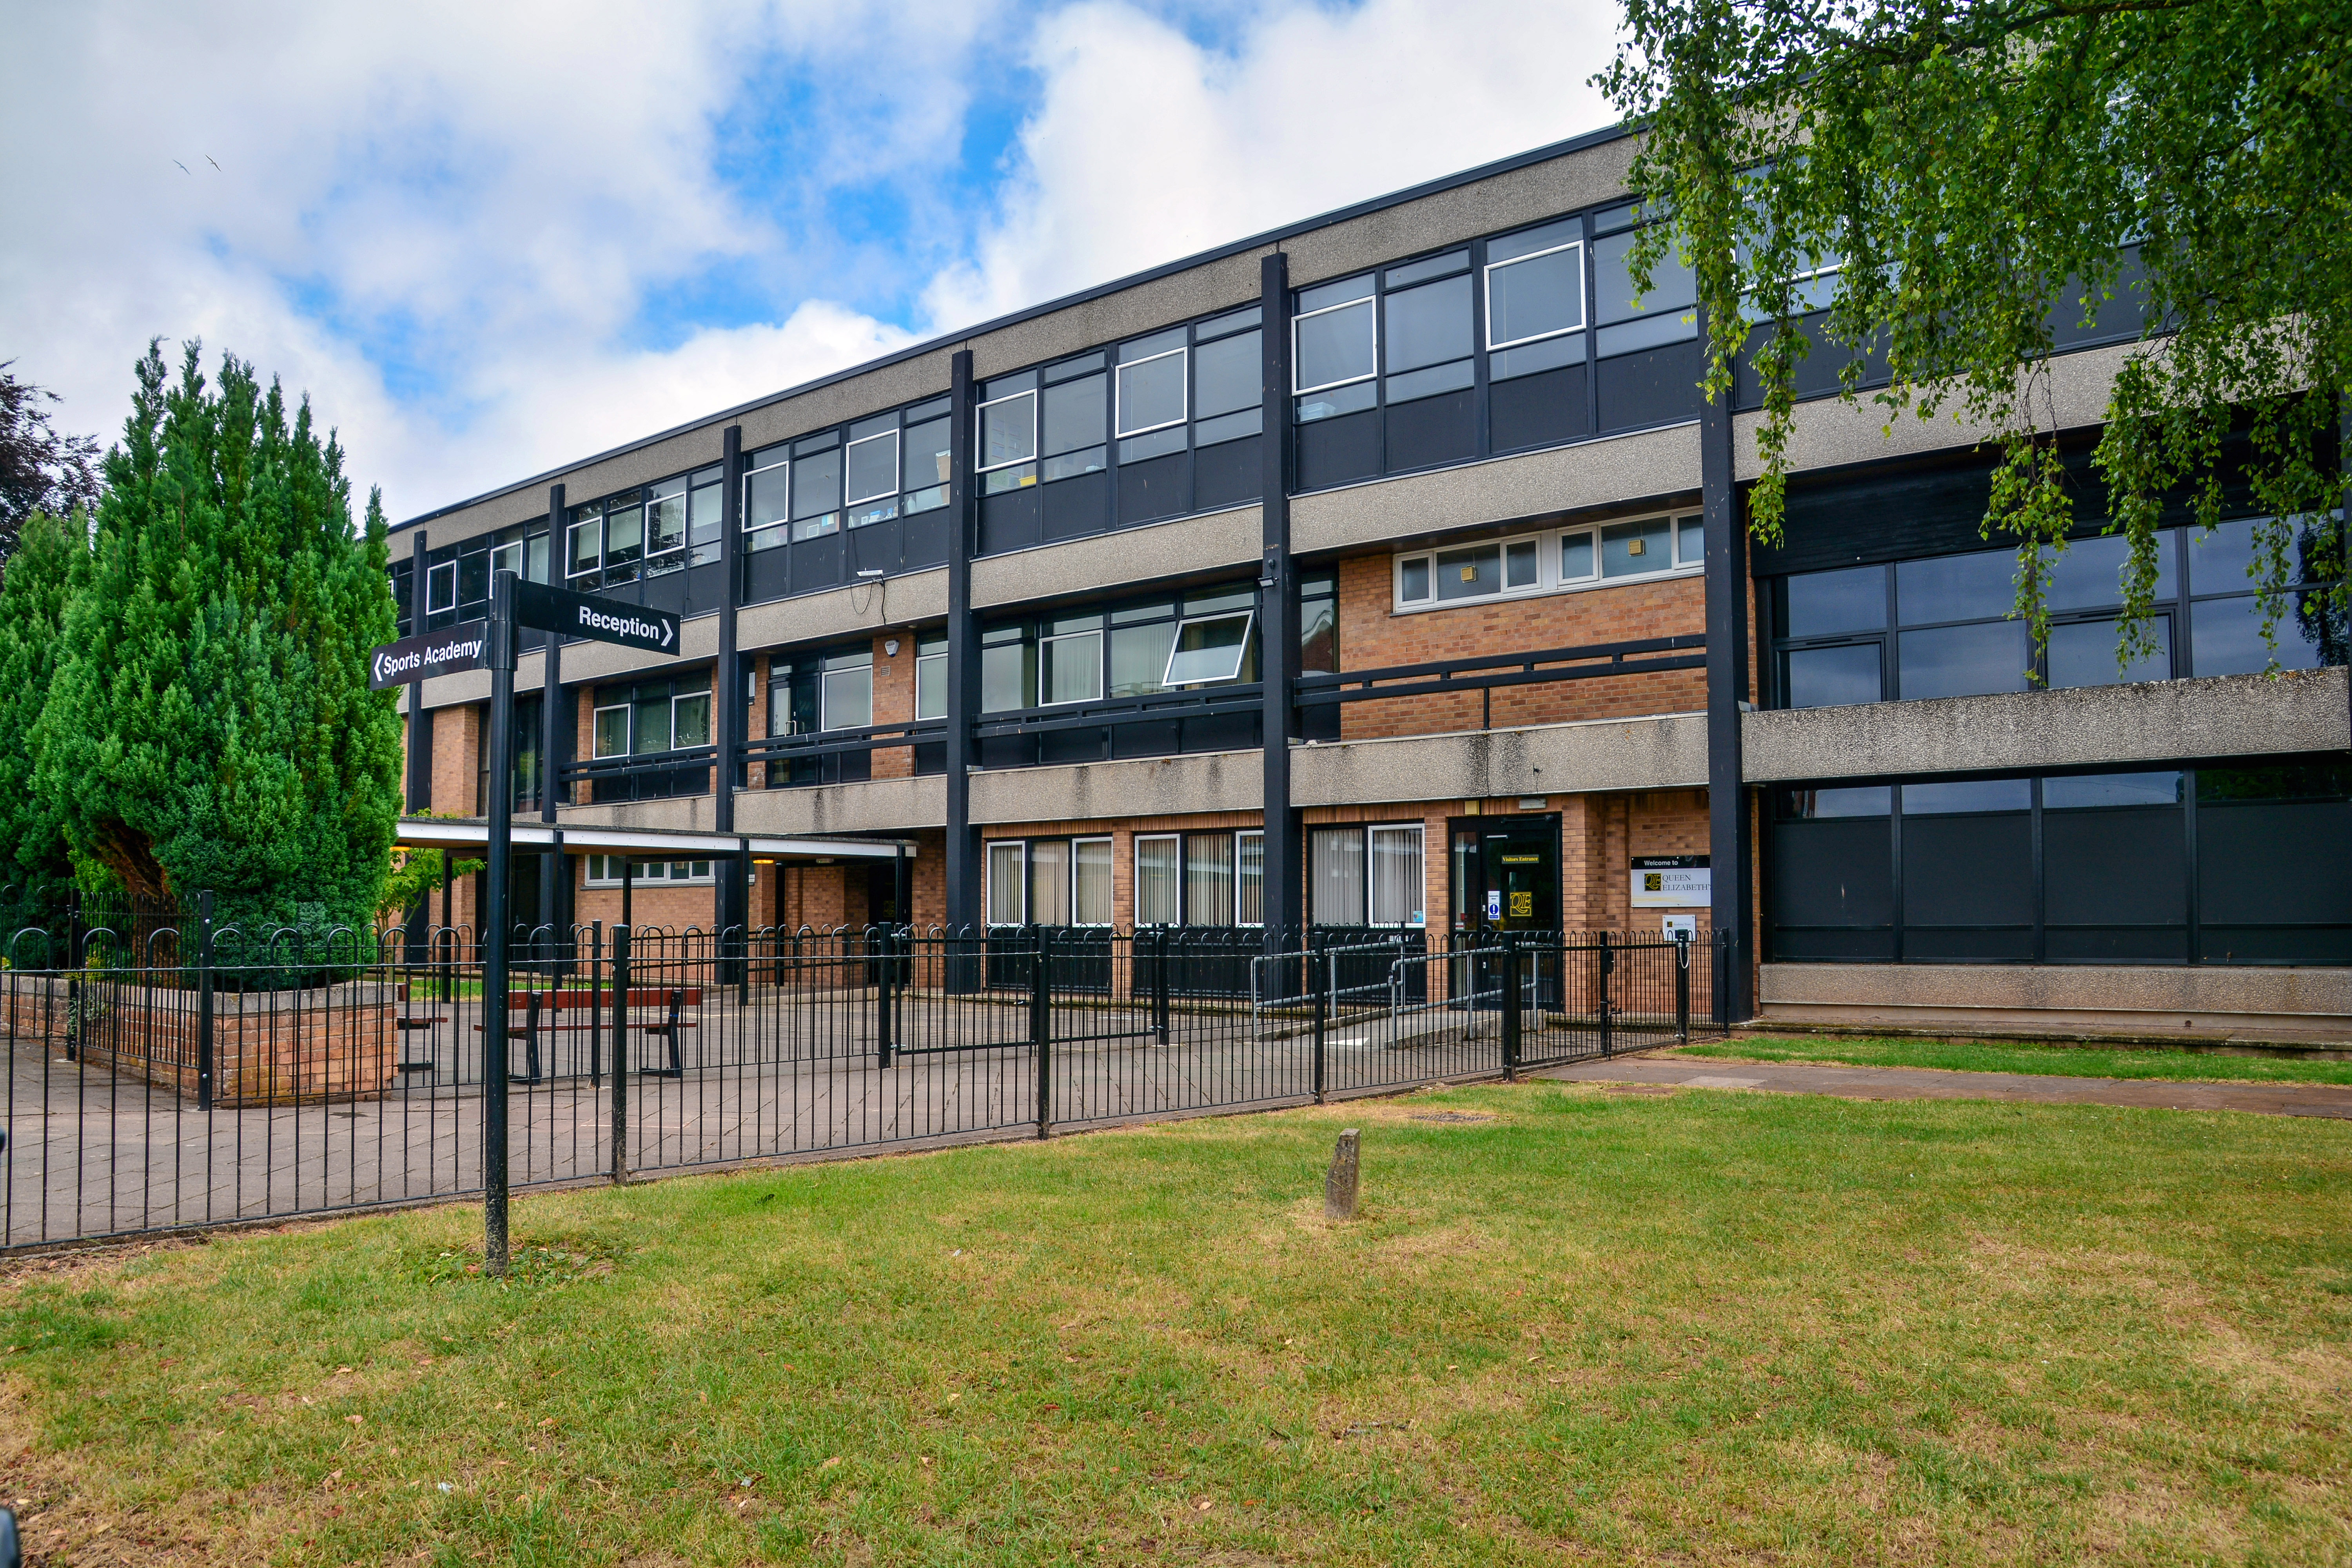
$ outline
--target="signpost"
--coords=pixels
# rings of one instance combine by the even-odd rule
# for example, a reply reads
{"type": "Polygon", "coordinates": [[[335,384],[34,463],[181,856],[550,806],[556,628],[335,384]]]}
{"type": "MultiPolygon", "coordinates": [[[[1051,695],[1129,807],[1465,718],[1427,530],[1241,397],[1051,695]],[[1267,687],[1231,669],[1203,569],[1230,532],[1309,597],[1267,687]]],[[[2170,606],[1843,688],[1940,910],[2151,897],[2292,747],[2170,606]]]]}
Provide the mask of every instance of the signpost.
{"type": "Polygon", "coordinates": [[[434,676],[478,669],[488,666],[488,620],[478,618],[442,629],[406,637],[372,649],[369,669],[371,689],[382,690],[403,686],[434,676]]]}
{"type": "MultiPolygon", "coordinates": [[[[492,674],[488,744],[488,856],[483,963],[485,1274],[500,1277],[508,1271],[509,1142],[509,919],[512,831],[513,694],[518,626],[619,645],[674,657],[678,652],[681,622],[675,615],[523,581],[510,570],[493,574],[488,619],[385,645],[371,652],[372,686],[381,689],[432,674],[488,667],[492,674]],[[473,637],[470,654],[460,633],[473,637]]],[[[552,758],[545,763],[551,781],[552,758]]]]}

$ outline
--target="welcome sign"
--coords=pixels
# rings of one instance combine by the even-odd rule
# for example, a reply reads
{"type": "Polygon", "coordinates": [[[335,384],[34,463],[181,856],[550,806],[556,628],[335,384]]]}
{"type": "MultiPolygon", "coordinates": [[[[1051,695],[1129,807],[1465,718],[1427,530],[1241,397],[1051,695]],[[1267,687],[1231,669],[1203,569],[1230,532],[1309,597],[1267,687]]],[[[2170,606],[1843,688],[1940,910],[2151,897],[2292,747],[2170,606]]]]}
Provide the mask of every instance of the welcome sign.
{"type": "Polygon", "coordinates": [[[370,689],[386,689],[439,675],[485,668],[488,646],[488,621],[477,619],[445,628],[407,637],[370,650],[370,689]]]}

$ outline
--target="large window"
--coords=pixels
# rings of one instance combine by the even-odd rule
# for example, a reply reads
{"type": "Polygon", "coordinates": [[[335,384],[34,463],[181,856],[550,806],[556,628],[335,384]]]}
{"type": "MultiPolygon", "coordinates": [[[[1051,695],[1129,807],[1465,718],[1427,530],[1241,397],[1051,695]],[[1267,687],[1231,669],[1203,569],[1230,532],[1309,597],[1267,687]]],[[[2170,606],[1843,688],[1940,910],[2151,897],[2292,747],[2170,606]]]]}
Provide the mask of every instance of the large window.
{"type": "Polygon", "coordinates": [[[1780,789],[1775,795],[1766,889],[1772,956],[1781,962],[1853,961],[2168,963],[2352,963],[2352,882],[2340,876],[2280,874],[2279,856],[2333,868],[2352,862],[2352,767],[2335,761],[1780,789]]]}
{"type": "Polygon", "coordinates": [[[2345,617],[2330,609],[2330,591],[2342,565],[2325,552],[2325,530],[2307,523],[2284,530],[2292,583],[2273,648],[2263,641],[2262,605],[2250,575],[2268,520],[2240,519],[2212,531],[2168,530],[2159,534],[2148,648],[2118,665],[2120,585],[2127,542],[2113,535],[2077,540],[2050,563],[2046,593],[2052,625],[2047,647],[2038,659],[2030,655],[2024,623],[2011,618],[2017,561],[2011,551],[1979,552],[1793,575],[1777,581],[1773,594],[1779,703],[1796,708],[2012,691],[2260,672],[2274,658],[2283,668],[2305,668],[2346,661],[2345,617]]]}
{"type": "MultiPolygon", "coordinates": [[[[597,688],[593,697],[591,731],[593,757],[599,759],[649,756],[712,745],[711,702],[709,671],[680,679],[618,683],[597,688]]],[[[707,763],[596,780],[593,793],[598,802],[651,798],[708,792],[711,764],[707,763]]]]}
{"type": "Polygon", "coordinates": [[[1426,924],[1423,826],[1418,824],[1318,828],[1310,833],[1307,848],[1309,919],[1317,925],[1417,927],[1426,924]]]}
{"type": "Polygon", "coordinates": [[[989,924],[1101,927],[1113,924],[1112,838],[1097,837],[993,840],[987,847],[986,905],[989,924]]]}
{"type": "Polygon", "coordinates": [[[1148,695],[1171,689],[1255,679],[1258,670],[1254,586],[1205,589],[1179,598],[1166,597],[1117,605],[1108,609],[1011,621],[986,627],[982,636],[982,711],[996,714],[1064,703],[1148,695]]]}
{"type": "MultiPolygon", "coordinates": [[[[950,476],[949,399],[936,398],[921,405],[870,417],[751,452],[745,461],[742,521],[745,550],[759,552],[794,542],[808,542],[937,510],[947,504],[950,476]]],[[[702,562],[700,510],[688,517],[696,563],[702,562]]],[[[716,492],[709,515],[712,540],[717,536],[716,492]]]]}
{"type": "MultiPolygon", "coordinates": [[[[767,733],[772,737],[811,735],[824,731],[865,729],[873,724],[873,651],[868,644],[827,652],[807,651],[770,658],[768,681],[767,733]]],[[[870,752],[854,752],[814,757],[771,761],[766,779],[771,787],[859,781],[870,777],[870,752]]]]}
{"type": "Polygon", "coordinates": [[[1218,831],[1139,835],[1134,838],[1135,888],[1134,924],[1138,927],[1175,926],[1223,928],[1263,924],[1264,836],[1260,830],[1218,831]]]}
{"type": "Polygon", "coordinates": [[[1394,558],[1395,610],[1402,612],[1446,608],[1458,603],[1582,590],[1634,579],[1699,573],[1703,568],[1703,528],[1699,515],[1683,514],[1586,525],[1442,550],[1404,552],[1394,558]]]}

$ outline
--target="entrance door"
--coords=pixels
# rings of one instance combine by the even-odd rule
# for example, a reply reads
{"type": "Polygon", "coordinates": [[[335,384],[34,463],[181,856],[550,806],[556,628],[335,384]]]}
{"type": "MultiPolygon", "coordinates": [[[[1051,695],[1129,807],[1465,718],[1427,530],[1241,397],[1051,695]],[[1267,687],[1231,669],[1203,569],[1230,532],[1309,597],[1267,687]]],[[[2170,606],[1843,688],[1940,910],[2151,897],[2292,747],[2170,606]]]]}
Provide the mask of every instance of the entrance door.
{"type": "Polygon", "coordinates": [[[1555,932],[1560,928],[1559,817],[1549,816],[1456,819],[1452,831],[1454,929],[1458,939],[1507,931],[1555,932]]]}
{"type": "MultiPolygon", "coordinates": [[[[1504,932],[1556,934],[1560,924],[1559,819],[1556,815],[1456,819],[1452,825],[1454,928],[1453,935],[1456,950],[1486,950],[1499,945],[1504,932]]],[[[1473,956],[1465,977],[1484,1005],[1499,1005],[1500,965],[1496,961],[1473,956]]],[[[1537,975],[1538,989],[1548,995],[1558,983],[1547,963],[1537,975]]]]}

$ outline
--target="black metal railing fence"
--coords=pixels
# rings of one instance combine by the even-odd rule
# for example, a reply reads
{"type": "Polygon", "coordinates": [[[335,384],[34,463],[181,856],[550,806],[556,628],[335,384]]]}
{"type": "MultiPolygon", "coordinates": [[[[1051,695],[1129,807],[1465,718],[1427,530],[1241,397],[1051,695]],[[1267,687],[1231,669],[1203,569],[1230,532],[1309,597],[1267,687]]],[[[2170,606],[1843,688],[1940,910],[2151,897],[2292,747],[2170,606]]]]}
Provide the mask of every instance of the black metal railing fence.
{"type": "Polygon", "coordinates": [[[890,1146],[1021,1136],[1163,1116],[1287,1104],[1516,1073],[1717,1032],[1711,1020],[1719,945],[1595,933],[1508,933],[1429,949],[1417,933],[1336,929],[1293,932],[1029,928],[728,929],[516,928],[506,994],[486,996],[479,933],[461,928],[255,935],[214,925],[203,906],[188,928],[159,924],[134,942],[105,927],[19,931],[4,948],[7,1146],[0,1158],[0,1247],[463,1197],[481,1191],[489,1075],[504,1079],[510,1184],[550,1184],[890,1146]]]}

